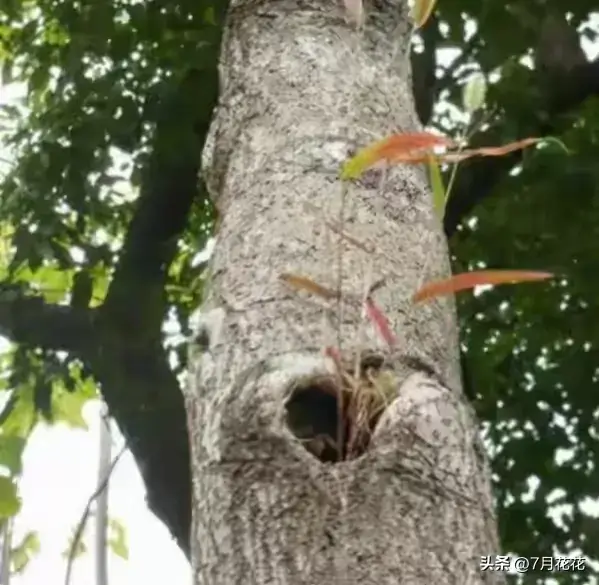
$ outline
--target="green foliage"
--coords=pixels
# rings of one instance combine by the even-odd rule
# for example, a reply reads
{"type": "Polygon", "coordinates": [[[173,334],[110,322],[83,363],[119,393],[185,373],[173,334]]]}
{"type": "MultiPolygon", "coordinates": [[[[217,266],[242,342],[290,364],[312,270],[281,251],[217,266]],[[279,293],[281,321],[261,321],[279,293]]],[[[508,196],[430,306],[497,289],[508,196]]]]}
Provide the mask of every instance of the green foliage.
{"type": "Polygon", "coordinates": [[[125,526],[118,520],[114,518],[109,518],[109,522],[108,527],[110,535],[108,541],[108,545],[111,551],[116,555],[125,560],[128,560],[129,554],[127,539],[127,531],[125,526]]]}
{"type": "Polygon", "coordinates": [[[80,378],[75,381],[75,388],[70,389],[66,386],[65,381],[60,379],[56,381],[52,390],[52,398],[51,411],[55,422],[62,422],[73,428],[88,429],[87,424],[82,415],[82,409],[86,402],[93,398],[97,398],[97,391],[92,379],[90,377],[82,381],[80,378]]]}
{"type": "Polygon", "coordinates": [[[37,533],[30,531],[23,538],[19,544],[11,549],[10,555],[12,572],[16,574],[20,574],[24,571],[31,560],[40,550],[40,543],[37,533]]]}
{"type": "Polygon", "coordinates": [[[22,470],[22,455],[26,443],[25,439],[19,436],[0,435],[0,465],[1,465],[8,469],[11,475],[18,476],[22,470]]]}
{"type": "Polygon", "coordinates": [[[440,219],[443,219],[445,207],[446,199],[448,196],[444,184],[439,163],[435,158],[431,156],[428,165],[430,182],[433,198],[434,207],[440,219]]]}
{"type": "MultiPolygon", "coordinates": [[[[52,306],[94,309],[102,306],[113,277],[119,250],[136,207],[153,133],[174,88],[191,68],[203,68],[207,58],[207,45],[219,36],[225,5],[202,0],[174,5],[82,2],[44,3],[9,3],[0,16],[0,54],[3,82],[21,88],[13,100],[3,100],[0,106],[0,133],[12,160],[0,173],[0,304],[17,298],[40,299],[52,306]]],[[[61,336],[70,332],[57,330],[55,347],[26,340],[7,350],[0,363],[0,461],[16,478],[21,472],[21,451],[38,421],[62,422],[78,429],[87,427],[81,413],[86,401],[97,396],[96,379],[88,364],[92,356],[65,350],[61,336]]],[[[197,307],[201,293],[202,268],[193,265],[194,254],[208,235],[213,215],[208,201],[198,200],[189,215],[188,229],[174,242],[178,250],[164,286],[168,310],[179,329],[186,331],[190,312],[197,307]]],[[[17,512],[15,485],[7,479],[2,485],[0,506],[4,516],[17,512]]],[[[177,339],[169,348],[177,356],[176,371],[183,369],[186,357],[183,339],[177,339]]],[[[176,142],[177,133],[163,137],[165,147],[174,152],[187,147],[176,142]]],[[[125,556],[124,535],[117,530],[113,545],[125,556]]],[[[30,320],[20,328],[28,332],[45,325],[30,320]]],[[[119,338],[103,340],[108,355],[119,338]]],[[[203,101],[194,99],[194,107],[202,108],[203,101]]],[[[86,339],[74,342],[83,347],[86,339]]]]}
{"type": "Polygon", "coordinates": [[[84,541],[83,534],[82,537],[75,540],[75,532],[69,540],[65,549],[62,554],[64,559],[76,559],[82,556],[88,552],[88,548],[84,541]]]}
{"type": "MultiPolygon", "coordinates": [[[[571,154],[552,144],[526,152],[519,174],[503,174],[471,216],[472,226],[459,230],[450,242],[455,272],[483,267],[550,270],[564,277],[535,286],[499,287],[476,296],[464,295],[459,298],[462,341],[466,359],[466,377],[492,457],[494,485],[498,503],[501,539],[505,551],[532,556],[580,555],[599,561],[599,542],[596,537],[596,515],[587,504],[599,496],[599,484],[596,472],[599,430],[599,389],[597,335],[599,287],[596,236],[599,219],[599,167],[596,163],[599,134],[599,101],[592,95],[566,110],[551,110],[549,105],[562,98],[568,84],[547,88],[531,60],[543,22],[536,2],[460,2],[439,2],[438,17],[450,25],[443,37],[458,48],[468,47],[469,53],[447,87],[447,100],[460,110],[462,84],[472,69],[480,68],[485,75],[495,74],[495,79],[488,87],[485,107],[478,118],[491,123],[489,138],[501,143],[547,131],[559,138],[571,154]],[[464,14],[478,23],[478,33],[464,43],[464,14]]],[[[597,25],[586,22],[594,7],[586,0],[567,5],[551,0],[543,10],[572,11],[571,23],[596,39],[597,25]]],[[[586,573],[557,576],[560,583],[587,583],[597,569],[589,567],[586,573]]],[[[455,135],[459,131],[447,116],[439,115],[432,121],[455,135]]],[[[531,574],[518,577],[519,582],[542,583],[545,577],[531,574]]],[[[468,172],[467,164],[458,174],[468,172]]]]}
{"type": "Polygon", "coordinates": [[[472,114],[479,109],[484,106],[486,90],[486,81],[483,75],[479,73],[471,77],[464,86],[462,101],[465,112],[472,114]]]}
{"type": "MultiPolygon", "coordinates": [[[[129,556],[129,551],[127,534],[127,530],[120,520],[113,517],[109,517],[108,522],[108,533],[107,544],[110,551],[117,556],[124,560],[128,560],[129,556]]],[[[69,540],[66,548],[63,552],[63,557],[66,559],[72,558],[73,560],[80,557],[88,552],[88,547],[85,542],[87,537],[88,517],[86,517],[84,526],[79,536],[75,542],[75,538],[77,531],[80,527],[76,527],[74,532],[69,540]]]]}
{"type": "Polygon", "coordinates": [[[13,516],[20,510],[21,502],[17,494],[17,487],[15,481],[8,477],[0,476],[0,519],[8,518],[13,516]]]}

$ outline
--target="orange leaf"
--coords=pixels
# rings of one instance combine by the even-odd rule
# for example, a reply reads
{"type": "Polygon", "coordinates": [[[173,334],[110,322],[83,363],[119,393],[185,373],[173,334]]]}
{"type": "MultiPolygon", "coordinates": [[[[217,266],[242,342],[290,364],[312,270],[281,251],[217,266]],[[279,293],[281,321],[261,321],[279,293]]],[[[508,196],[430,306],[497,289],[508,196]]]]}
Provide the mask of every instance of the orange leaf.
{"type": "Polygon", "coordinates": [[[472,153],[485,156],[501,156],[513,151],[522,149],[539,142],[543,140],[542,138],[527,138],[518,141],[509,143],[505,145],[497,147],[484,147],[472,150],[472,153]]]}
{"type": "MultiPolygon", "coordinates": [[[[539,138],[528,138],[501,146],[495,147],[483,147],[476,149],[448,152],[435,155],[439,160],[446,163],[457,163],[475,156],[502,156],[513,151],[519,150],[545,139],[539,138]]],[[[430,152],[412,151],[410,152],[398,153],[392,158],[393,162],[400,162],[412,164],[428,163],[430,152]]]]}
{"type": "Polygon", "coordinates": [[[482,270],[458,274],[446,279],[432,282],[425,285],[413,296],[413,302],[419,302],[431,299],[435,297],[449,294],[483,285],[492,285],[525,282],[526,281],[537,281],[552,278],[553,274],[545,272],[513,270],[482,270]]]}
{"type": "Polygon", "coordinates": [[[439,146],[448,147],[454,144],[450,139],[440,136],[425,132],[419,133],[396,134],[375,143],[361,150],[343,165],[341,179],[350,179],[359,178],[363,172],[375,164],[382,161],[406,161],[411,162],[415,155],[423,152],[427,153],[439,146]]]}
{"type": "Polygon", "coordinates": [[[382,312],[375,304],[371,298],[367,298],[365,301],[365,308],[366,314],[369,319],[374,325],[385,342],[391,347],[395,346],[397,342],[396,337],[390,328],[389,323],[386,317],[382,312]]]}
{"type": "Polygon", "coordinates": [[[435,147],[442,146],[447,147],[453,145],[452,141],[445,137],[425,132],[420,133],[402,134],[395,134],[379,142],[372,146],[379,157],[391,160],[396,156],[416,151],[431,150],[435,147]]]}
{"type": "Polygon", "coordinates": [[[415,0],[412,12],[412,17],[413,17],[416,28],[420,28],[426,23],[436,4],[436,0],[415,0]]]}
{"type": "Polygon", "coordinates": [[[542,138],[528,138],[496,147],[484,147],[468,150],[464,150],[460,152],[453,152],[437,155],[445,162],[458,162],[474,156],[502,156],[511,152],[525,148],[528,146],[535,144],[543,140],[542,138]]]}
{"type": "Polygon", "coordinates": [[[318,284],[309,278],[304,276],[296,275],[288,273],[284,273],[278,277],[296,290],[303,290],[311,293],[326,299],[338,298],[338,293],[332,290],[318,284]]]}

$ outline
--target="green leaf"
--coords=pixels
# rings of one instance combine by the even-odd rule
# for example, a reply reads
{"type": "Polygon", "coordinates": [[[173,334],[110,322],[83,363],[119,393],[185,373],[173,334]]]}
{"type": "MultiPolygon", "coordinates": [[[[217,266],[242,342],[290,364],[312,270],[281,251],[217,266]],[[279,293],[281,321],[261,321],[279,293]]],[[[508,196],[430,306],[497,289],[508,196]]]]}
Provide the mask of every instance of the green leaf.
{"type": "MultiPolygon", "coordinates": [[[[36,414],[33,399],[33,386],[30,384],[24,384],[15,389],[12,396],[5,408],[9,410],[2,425],[3,432],[7,435],[19,436],[24,438],[28,437],[36,421],[36,414]]],[[[3,419],[6,412],[2,412],[3,419]]]]}
{"type": "Polygon", "coordinates": [[[63,46],[67,45],[69,41],[69,37],[67,33],[64,29],[60,27],[59,23],[55,21],[50,21],[47,26],[44,32],[44,39],[49,44],[57,46],[63,46]]]}
{"type": "Polygon", "coordinates": [[[480,73],[476,73],[469,78],[464,87],[462,99],[463,107],[467,112],[472,113],[479,109],[484,105],[486,94],[486,81],[484,76],[480,73]]]}
{"type": "Polygon", "coordinates": [[[0,437],[0,465],[4,466],[10,471],[11,475],[19,475],[22,471],[22,456],[26,441],[23,437],[6,435],[2,434],[0,437]]]}
{"type": "Polygon", "coordinates": [[[446,193],[440,169],[437,158],[431,155],[428,163],[431,186],[432,190],[434,207],[440,219],[443,220],[446,200],[446,193]]]}
{"type": "Polygon", "coordinates": [[[71,555],[74,560],[87,552],[87,547],[83,539],[84,535],[82,534],[75,547],[74,546],[74,534],[68,540],[67,548],[63,551],[62,556],[65,558],[69,558],[71,555]]]}
{"type": "Polygon", "coordinates": [[[0,476],[0,518],[8,518],[17,514],[21,507],[21,501],[17,494],[17,487],[15,482],[11,478],[0,476]]]}
{"type": "Polygon", "coordinates": [[[99,263],[90,271],[93,278],[93,284],[92,297],[90,303],[90,307],[93,308],[102,304],[105,298],[110,282],[110,275],[108,269],[103,263],[99,263]]]}
{"type": "Polygon", "coordinates": [[[35,272],[32,279],[39,287],[42,294],[45,300],[50,303],[58,303],[64,299],[70,289],[73,277],[73,271],[64,271],[54,266],[44,266],[35,272]]]}
{"type": "Polygon", "coordinates": [[[213,6],[209,6],[204,12],[203,19],[205,23],[210,25],[215,26],[217,25],[214,7],[213,6]]]}
{"type": "Polygon", "coordinates": [[[52,395],[52,412],[56,422],[62,422],[73,428],[78,428],[87,430],[88,426],[82,414],[82,410],[86,403],[97,396],[96,389],[92,379],[89,378],[83,381],[78,380],[75,391],[69,391],[62,380],[55,382],[54,389],[52,395]]]}
{"type": "Polygon", "coordinates": [[[60,388],[58,391],[55,390],[52,397],[52,411],[56,422],[62,422],[73,428],[78,428],[87,430],[88,426],[82,414],[82,408],[89,399],[77,392],[69,392],[60,388]]]}
{"type": "Polygon", "coordinates": [[[10,554],[11,558],[12,571],[17,574],[21,574],[31,560],[40,550],[40,543],[39,538],[36,532],[30,531],[24,537],[19,545],[15,547],[13,547],[10,554]]]}
{"type": "Polygon", "coordinates": [[[553,136],[546,136],[543,141],[544,144],[555,144],[558,148],[562,150],[567,154],[571,154],[570,150],[567,147],[564,143],[564,142],[557,138],[553,136]]]}
{"type": "Polygon", "coordinates": [[[129,554],[126,528],[120,521],[114,518],[109,518],[109,530],[111,534],[107,543],[114,554],[126,560],[129,558],[129,554]]]}
{"type": "Polygon", "coordinates": [[[0,267],[7,268],[13,255],[11,248],[11,240],[15,230],[11,224],[7,222],[2,222],[0,225],[0,267]]]}

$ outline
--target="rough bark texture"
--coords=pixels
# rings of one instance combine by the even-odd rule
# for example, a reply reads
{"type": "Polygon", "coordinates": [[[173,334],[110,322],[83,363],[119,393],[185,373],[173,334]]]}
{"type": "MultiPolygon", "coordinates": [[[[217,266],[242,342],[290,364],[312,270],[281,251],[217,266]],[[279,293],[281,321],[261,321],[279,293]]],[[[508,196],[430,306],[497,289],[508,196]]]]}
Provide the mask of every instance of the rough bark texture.
{"type": "Polygon", "coordinates": [[[212,264],[212,278],[202,310],[203,322],[210,336],[208,349],[197,352],[186,399],[191,439],[194,511],[191,541],[195,583],[204,585],[271,584],[475,584],[493,582],[500,577],[479,571],[480,556],[498,552],[489,473],[478,442],[475,422],[460,389],[454,304],[448,299],[411,309],[409,299],[422,282],[448,274],[446,241],[434,213],[424,170],[414,167],[372,172],[343,195],[337,176],[341,162],[358,148],[391,133],[418,129],[411,97],[408,46],[410,27],[405,1],[374,1],[365,28],[358,33],[346,24],[341,10],[329,0],[232,1],[222,50],[220,107],[215,118],[209,184],[222,217],[212,264]],[[308,452],[286,425],[286,404],[298,383],[322,375],[334,375],[335,365],[322,352],[327,346],[337,346],[348,360],[365,349],[379,353],[397,380],[391,399],[375,428],[368,451],[358,459],[327,465],[308,452]],[[350,299],[362,296],[368,284],[386,278],[375,298],[401,339],[394,352],[385,348],[350,299]],[[281,273],[303,274],[334,290],[341,266],[343,302],[326,305],[289,289],[278,279],[281,273]],[[374,255],[338,238],[324,220],[336,221],[342,205],[346,232],[377,247],[374,255]]]}

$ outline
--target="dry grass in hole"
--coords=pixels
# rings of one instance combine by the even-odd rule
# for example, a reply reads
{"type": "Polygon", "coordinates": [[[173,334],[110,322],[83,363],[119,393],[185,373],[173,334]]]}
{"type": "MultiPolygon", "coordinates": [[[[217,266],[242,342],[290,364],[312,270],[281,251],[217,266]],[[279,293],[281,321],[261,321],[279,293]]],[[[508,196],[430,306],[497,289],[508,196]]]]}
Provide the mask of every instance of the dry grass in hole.
{"type": "Polygon", "coordinates": [[[378,356],[367,356],[361,360],[360,370],[357,374],[351,367],[339,366],[337,375],[313,377],[296,382],[291,396],[286,405],[288,426],[294,435],[300,440],[307,450],[323,462],[336,462],[358,458],[367,450],[373,430],[385,408],[392,398],[396,387],[395,377],[391,370],[383,368],[383,359],[378,356]]]}

